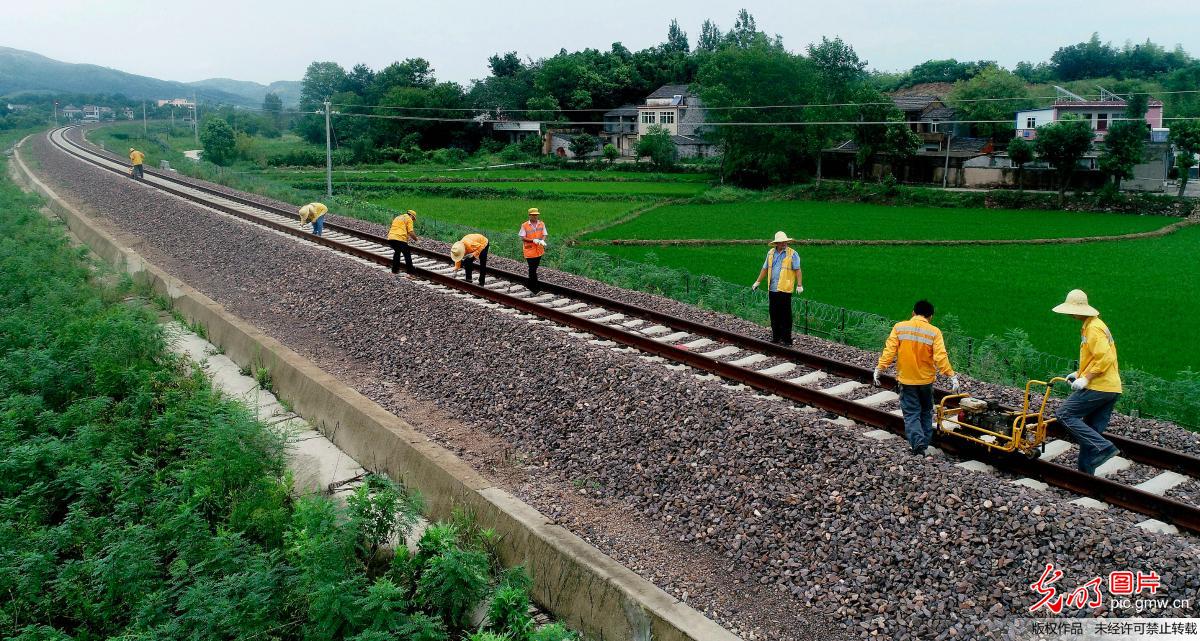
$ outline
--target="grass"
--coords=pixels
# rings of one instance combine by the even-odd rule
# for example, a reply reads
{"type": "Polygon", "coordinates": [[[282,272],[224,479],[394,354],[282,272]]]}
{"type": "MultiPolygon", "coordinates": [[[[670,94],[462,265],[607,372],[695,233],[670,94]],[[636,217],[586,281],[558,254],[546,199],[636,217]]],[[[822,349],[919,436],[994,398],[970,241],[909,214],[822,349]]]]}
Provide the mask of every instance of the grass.
{"type": "Polygon", "coordinates": [[[827,239],[1011,239],[1117,235],[1156,229],[1179,220],[1172,217],[1023,210],[959,209],[805,201],[691,204],[665,206],[642,215],[631,221],[588,235],[587,239],[768,239],[780,228],[796,238],[827,239]]]}
{"type": "Polygon", "coordinates": [[[516,193],[536,191],[567,195],[614,195],[644,197],[690,197],[705,191],[707,185],[700,183],[581,181],[572,181],[555,182],[537,181],[480,181],[458,182],[409,182],[399,183],[391,182],[345,181],[334,184],[336,190],[343,191],[358,186],[394,186],[398,184],[408,187],[434,187],[442,189],[462,189],[485,188],[508,191],[516,193]]]}
{"type": "MultiPolygon", "coordinates": [[[[390,180],[423,182],[428,181],[537,181],[554,182],[575,181],[598,182],[635,182],[710,183],[714,177],[710,174],[698,173],[664,174],[622,170],[620,165],[600,170],[541,168],[456,169],[433,165],[393,165],[385,167],[376,165],[337,169],[332,173],[335,180],[390,180]]],[[[263,176],[280,177],[289,180],[315,180],[324,178],[324,170],[272,168],[260,171],[263,176]]]]}
{"type": "Polygon", "coordinates": [[[566,237],[595,224],[615,219],[637,206],[626,202],[581,202],[565,200],[539,200],[530,202],[421,196],[391,195],[371,200],[377,204],[399,211],[413,209],[418,212],[418,234],[421,218],[427,218],[489,231],[516,234],[521,223],[526,220],[528,207],[537,206],[541,211],[551,237],[566,237]]]}
{"type": "MultiPolygon", "coordinates": [[[[1036,348],[1072,359],[1077,358],[1077,323],[1049,311],[1071,288],[1085,289],[1116,335],[1123,367],[1136,367],[1169,379],[1200,361],[1200,301],[1200,281],[1194,273],[1196,251],[1200,248],[1200,228],[1191,227],[1167,238],[1060,246],[947,247],[797,247],[803,259],[805,296],[829,304],[876,313],[898,320],[904,318],[917,298],[930,298],[941,312],[957,316],[965,333],[980,338],[1012,328],[1023,328],[1036,348]]],[[[700,247],[605,247],[604,253],[633,260],[653,262],[750,286],[761,264],[767,248],[750,246],[700,247]]]]}
{"type": "Polygon", "coordinates": [[[148,123],[147,134],[143,134],[142,122],[114,124],[89,130],[87,136],[90,141],[124,157],[131,146],[146,154],[145,162],[148,167],[158,167],[160,160],[167,160],[173,167],[191,161],[182,154],[186,150],[192,150],[202,148],[195,140],[190,126],[179,122],[172,128],[169,122],[160,122],[148,123]]]}

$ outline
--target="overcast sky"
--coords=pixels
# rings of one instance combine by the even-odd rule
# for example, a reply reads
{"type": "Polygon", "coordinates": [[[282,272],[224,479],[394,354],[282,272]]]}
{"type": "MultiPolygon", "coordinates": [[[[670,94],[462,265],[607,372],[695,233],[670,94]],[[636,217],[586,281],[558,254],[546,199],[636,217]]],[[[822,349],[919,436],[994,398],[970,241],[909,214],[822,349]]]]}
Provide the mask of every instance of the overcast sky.
{"type": "Polygon", "coordinates": [[[140,0],[58,0],[38,2],[3,0],[4,29],[0,33],[0,45],[29,50],[66,62],[87,62],[163,79],[185,81],[224,77],[263,82],[300,79],[311,60],[332,60],[348,67],[361,62],[377,69],[397,59],[423,57],[431,61],[440,79],[464,82],[487,75],[486,58],[493,53],[513,50],[535,58],[587,47],[606,49],[617,41],[634,51],[663,42],[670,19],[677,18],[693,45],[703,19],[710,18],[727,31],[742,4],[755,16],[760,30],[781,35],[787,48],[798,51],[823,35],[843,37],[873,69],[900,70],[931,58],[990,59],[1010,67],[1021,60],[1044,61],[1059,46],[1087,39],[1093,31],[1115,44],[1150,39],[1169,48],[1181,43],[1191,54],[1200,56],[1200,3],[1187,0],[1064,0],[1035,2],[1028,0],[745,0],[741,4],[711,0],[612,0],[586,3],[563,0],[456,1],[450,0],[348,0],[316,2],[308,0],[195,0],[179,2],[140,0]]]}

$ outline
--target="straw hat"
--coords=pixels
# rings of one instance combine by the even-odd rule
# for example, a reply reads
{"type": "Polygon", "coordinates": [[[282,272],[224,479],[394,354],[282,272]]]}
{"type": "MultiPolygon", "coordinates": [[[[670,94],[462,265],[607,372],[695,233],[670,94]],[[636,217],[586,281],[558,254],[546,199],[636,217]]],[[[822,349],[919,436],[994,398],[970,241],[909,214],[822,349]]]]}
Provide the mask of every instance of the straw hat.
{"type": "Polygon", "coordinates": [[[129,152],[134,152],[135,150],[135,148],[131,147],[129,150],[129,152]]]}
{"type": "Polygon", "coordinates": [[[1086,293],[1076,288],[1068,293],[1064,302],[1054,307],[1052,311],[1060,314],[1090,316],[1098,316],[1100,312],[1088,304],[1088,299],[1086,293]]]}
{"type": "Polygon", "coordinates": [[[405,213],[414,219],[414,221],[417,216],[417,212],[414,210],[409,209],[405,213]]]}
{"type": "Polygon", "coordinates": [[[781,231],[777,231],[773,240],[768,243],[769,244],[779,243],[784,242],[794,242],[794,239],[789,237],[785,232],[781,231]]]}
{"type": "Polygon", "coordinates": [[[535,216],[540,215],[540,212],[538,208],[534,207],[528,209],[528,214],[531,215],[535,216]]]}
{"type": "Polygon", "coordinates": [[[450,255],[453,262],[458,263],[462,261],[466,253],[465,245],[460,241],[454,243],[451,247],[450,255]]]}

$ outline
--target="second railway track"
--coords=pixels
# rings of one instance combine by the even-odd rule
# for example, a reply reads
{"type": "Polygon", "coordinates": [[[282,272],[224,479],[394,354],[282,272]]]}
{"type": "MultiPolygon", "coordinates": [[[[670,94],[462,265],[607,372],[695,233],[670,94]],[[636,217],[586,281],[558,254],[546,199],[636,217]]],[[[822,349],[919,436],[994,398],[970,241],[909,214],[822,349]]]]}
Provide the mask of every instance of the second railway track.
{"type": "MultiPolygon", "coordinates": [[[[545,282],[538,296],[523,287],[524,275],[489,267],[493,281],[482,287],[453,277],[448,259],[441,254],[413,246],[417,282],[450,294],[471,298],[477,302],[540,318],[579,332],[600,344],[642,351],[645,357],[668,360],[667,367],[695,367],[700,377],[714,376],[876,428],[878,434],[904,434],[895,392],[870,386],[871,370],[576,289],[545,282]]],[[[1200,533],[1200,507],[1165,497],[1166,491],[1190,478],[1200,478],[1200,457],[1115,435],[1107,435],[1129,460],[1159,469],[1159,475],[1135,486],[1098,476],[1088,475],[1053,461],[1071,447],[1058,429],[1038,459],[1018,454],[1000,455],[958,439],[939,438],[934,444],[950,455],[967,460],[977,460],[1022,477],[1027,485],[1034,480],[1152,517],[1142,525],[1153,528],[1165,523],[1193,533],[1200,533]]],[[[392,253],[384,237],[328,222],[325,237],[317,237],[296,223],[296,213],[159,172],[147,170],[144,184],[251,223],[334,250],[375,265],[389,265],[392,253]]],[[[48,134],[52,145],[79,159],[115,173],[128,174],[128,165],[70,139],[64,127],[48,134]]],[[[895,380],[885,376],[885,388],[894,388],[895,380]]],[[[934,391],[939,399],[946,391],[934,391]]]]}

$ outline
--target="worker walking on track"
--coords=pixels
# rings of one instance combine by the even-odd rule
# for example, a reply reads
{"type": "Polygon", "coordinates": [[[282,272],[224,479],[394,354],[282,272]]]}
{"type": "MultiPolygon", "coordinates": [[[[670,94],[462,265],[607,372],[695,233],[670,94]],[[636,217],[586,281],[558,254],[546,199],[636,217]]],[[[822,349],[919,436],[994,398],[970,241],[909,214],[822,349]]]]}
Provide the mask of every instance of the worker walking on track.
{"type": "Polygon", "coordinates": [[[763,277],[768,277],[769,309],[772,331],[771,342],[788,346],[792,346],[792,301],[793,293],[803,293],[801,263],[798,253],[787,244],[794,241],[782,231],[778,231],[773,240],[757,279],[753,283],[752,290],[757,290],[763,277]]]}
{"type": "Polygon", "coordinates": [[[131,177],[138,180],[143,180],[143,171],[144,153],[132,147],[129,150],[129,157],[131,161],[131,177]]]}
{"type": "Polygon", "coordinates": [[[328,212],[328,208],[322,203],[318,202],[314,202],[303,206],[299,209],[300,221],[301,226],[311,221],[313,234],[321,237],[325,221],[324,216],[328,212]]]}
{"type": "Polygon", "coordinates": [[[489,246],[489,240],[482,234],[473,233],[465,235],[462,239],[452,245],[450,254],[454,265],[454,273],[465,265],[465,281],[470,282],[475,262],[479,262],[479,286],[485,285],[486,268],[489,246]]]}
{"type": "Polygon", "coordinates": [[[545,252],[547,232],[545,224],[541,222],[539,208],[528,208],[528,220],[522,223],[519,233],[523,247],[523,253],[528,265],[528,279],[527,288],[536,295],[540,290],[537,272],[541,259],[545,252]]]}
{"type": "Polygon", "coordinates": [[[391,266],[391,273],[399,274],[400,256],[404,257],[407,273],[412,274],[414,269],[410,250],[409,242],[417,240],[417,236],[414,231],[416,213],[413,209],[407,211],[393,218],[387,238],[388,245],[394,250],[391,266]]]}
{"type": "Polygon", "coordinates": [[[1102,435],[1109,423],[1114,407],[1122,392],[1115,341],[1107,325],[1099,319],[1099,312],[1088,304],[1087,294],[1080,290],[1073,290],[1068,293],[1064,302],[1054,307],[1053,312],[1070,316],[1082,322],[1080,348],[1079,369],[1066,377],[1071,382],[1072,394],[1057,408],[1056,417],[1074,437],[1079,447],[1077,467],[1081,471],[1092,475],[1106,461],[1119,454],[1119,449],[1102,435]]]}
{"type": "Polygon", "coordinates": [[[941,331],[931,323],[935,307],[925,299],[914,304],[912,319],[894,325],[888,337],[873,377],[875,386],[881,385],[880,375],[895,361],[897,365],[898,390],[905,428],[905,434],[914,455],[923,455],[933,438],[933,384],[939,371],[950,379],[952,391],[956,394],[960,388],[959,380],[950,363],[941,331]]]}

